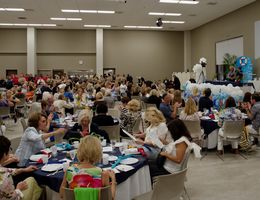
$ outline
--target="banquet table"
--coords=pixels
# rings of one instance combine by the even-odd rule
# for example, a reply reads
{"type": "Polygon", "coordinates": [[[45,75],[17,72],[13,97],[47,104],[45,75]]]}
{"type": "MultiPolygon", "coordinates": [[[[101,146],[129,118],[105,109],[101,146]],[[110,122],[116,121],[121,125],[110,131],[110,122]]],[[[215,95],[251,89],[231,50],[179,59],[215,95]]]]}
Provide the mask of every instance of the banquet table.
{"type": "MultiPolygon", "coordinates": [[[[130,165],[135,168],[126,172],[120,171],[120,173],[116,173],[117,186],[116,195],[116,200],[129,200],[136,196],[147,192],[151,190],[151,183],[149,170],[148,163],[146,158],[139,154],[140,155],[134,155],[130,156],[138,159],[137,163],[130,165]]],[[[47,186],[47,200],[54,199],[59,199],[59,193],[58,195],[59,190],[64,174],[62,170],[53,175],[49,176],[47,175],[51,173],[42,171],[41,168],[44,164],[37,164],[38,170],[32,173],[34,177],[40,185],[47,186]]],[[[53,158],[52,156],[47,163],[55,163],[59,162],[60,163],[62,159],[66,157],[66,153],[62,152],[59,152],[57,157],[53,158]]],[[[120,156],[121,154],[118,148],[116,148],[111,152],[106,153],[111,155],[120,156]]],[[[99,167],[104,168],[111,167],[112,163],[110,161],[108,165],[104,165],[100,163],[98,165],[99,167]]],[[[28,166],[30,163],[28,161],[28,166]]]]}
{"type": "Polygon", "coordinates": [[[200,122],[201,122],[201,126],[204,130],[205,140],[206,141],[205,144],[206,145],[205,147],[209,149],[213,149],[216,148],[217,145],[218,131],[220,127],[218,125],[217,121],[215,121],[211,119],[201,119],[200,122]]]}

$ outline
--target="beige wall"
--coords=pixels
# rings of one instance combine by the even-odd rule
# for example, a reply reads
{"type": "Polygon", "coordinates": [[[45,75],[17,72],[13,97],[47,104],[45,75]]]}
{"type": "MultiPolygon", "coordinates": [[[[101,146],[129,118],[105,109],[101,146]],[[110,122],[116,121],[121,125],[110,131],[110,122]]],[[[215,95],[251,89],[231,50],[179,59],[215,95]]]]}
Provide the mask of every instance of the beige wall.
{"type": "Polygon", "coordinates": [[[215,70],[215,62],[216,64],[215,55],[215,46],[216,42],[240,36],[243,36],[244,40],[244,55],[248,56],[252,58],[254,62],[254,69],[256,73],[260,76],[260,61],[256,62],[254,60],[254,33],[255,21],[260,20],[260,1],[256,1],[256,2],[242,8],[218,19],[202,26],[191,31],[191,40],[192,62],[192,66],[198,62],[200,57],[206,57],[208,61],[207,74],[210,79],[214,78],[215,70]]]}
{"type": "Polygon", "coordinates": [[[6,70],[7,69],[17,69],[18,73],[25,72],[26,70],[26,62],[27,64],[26,57],[26,50],[27,52],[26,45],[26,40],[27,42],[26,35],[26,30],[24,29],[0,29],[0,76],[4,76],[5,78],[6,70]]]}
{"type": "Polygon", "coordinates": [[[86,30],[37,30],[37,61],[38,69],[64,69],[65,72],[80,69],[84,70],[93,69],[95,70],[96,66],[96,31],[86,30]],[[83,61],[83,64],[79,64],[79,61],[83,61]]]}
{"type": "Polygon", "coordinates": [[[116,73],[124,74],[131,73],[135,79],[138,76],[142,76],[146,79],[157,80],[171,77],[172,72],[177,71],[183,71],[184,59],[184,32],[173,32],[151,31],[136,31],[104,30],[104,68],[109,67],[116,68],[116,73]]]}

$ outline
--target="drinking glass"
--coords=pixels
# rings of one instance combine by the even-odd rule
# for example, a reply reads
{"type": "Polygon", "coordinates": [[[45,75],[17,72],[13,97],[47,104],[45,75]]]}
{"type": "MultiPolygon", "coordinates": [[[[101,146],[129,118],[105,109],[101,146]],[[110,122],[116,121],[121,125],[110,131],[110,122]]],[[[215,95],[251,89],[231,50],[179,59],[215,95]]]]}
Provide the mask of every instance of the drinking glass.
{"type": "Polygon", "coordinates": [[[76,150],[71,150],[70,152],[69,150],[70,157],[72,160],[73,161],[74,161],[76,154],[76,150]]]}

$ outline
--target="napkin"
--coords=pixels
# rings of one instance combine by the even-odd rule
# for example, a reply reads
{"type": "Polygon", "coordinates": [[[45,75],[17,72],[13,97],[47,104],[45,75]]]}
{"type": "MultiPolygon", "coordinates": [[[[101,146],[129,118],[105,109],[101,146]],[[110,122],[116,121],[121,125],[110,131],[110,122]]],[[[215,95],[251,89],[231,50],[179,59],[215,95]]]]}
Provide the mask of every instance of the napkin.
{"type": "Polygon", "coordinates": [[[120,173],[121,172],[116,169],[117,168],[112,169],[111,167],[106,167],[108,168],[101,168],[104,170],[113,170],[115,174],[116,173],[120,173]]]}
{"type": "Polygon", "coordinates": [[[113,150],[114,149],[110,146],[106,147],[103,147],[103,152],[112,152],[113,150]]]}
{"type": "Polygon", "coordinates": [[[127,165],[118,165],[116,168],[121,171],[122,171],[126,172],[131,170],[135,168],[134,167],[127,165]]]}
{"type": "Polygon", "coordinates": [[[133,156],[131,155],[125,155],[123,156],[119,156],[117,160],[111,167],[113,169],[124,159],[131,157],[133,156]]]}

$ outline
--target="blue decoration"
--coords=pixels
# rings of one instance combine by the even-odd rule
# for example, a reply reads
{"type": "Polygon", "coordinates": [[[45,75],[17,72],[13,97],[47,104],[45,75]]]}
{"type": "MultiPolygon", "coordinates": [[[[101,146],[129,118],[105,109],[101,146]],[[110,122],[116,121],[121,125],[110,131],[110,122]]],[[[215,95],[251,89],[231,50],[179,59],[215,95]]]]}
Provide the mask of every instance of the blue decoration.
{"type": "Polygon", "coordinates": [[[236,66],[241,68],[243,75],[243,82],[245,83],[251,80],[252,80],[253,69],[252,62],[251,58],[244,56],[240,56],[242,57],[237,58],[236,62],[236,66]]]}

